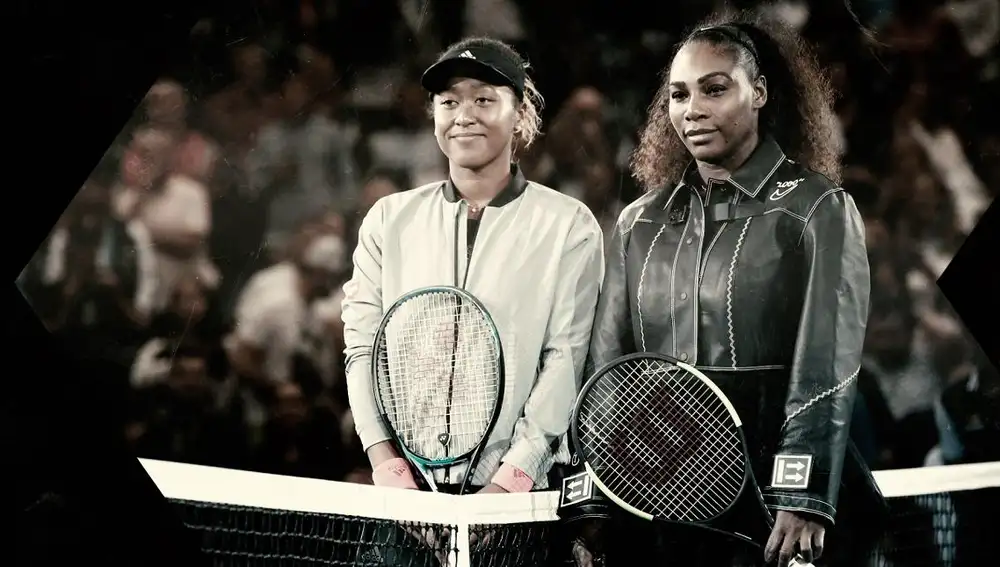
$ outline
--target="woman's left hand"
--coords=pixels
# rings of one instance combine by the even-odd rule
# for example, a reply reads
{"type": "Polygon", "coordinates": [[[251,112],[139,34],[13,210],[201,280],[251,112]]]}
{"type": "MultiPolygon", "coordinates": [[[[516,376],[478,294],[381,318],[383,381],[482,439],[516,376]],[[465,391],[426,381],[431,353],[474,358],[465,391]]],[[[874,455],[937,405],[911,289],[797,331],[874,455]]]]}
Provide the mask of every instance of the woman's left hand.
{"type": "Polygon", "coordinates": [[[799,557],[802,562],[811,563],[816,560],[822,555],[825,535],[825,526],[806,515],[784,510],[777,510],[774,526],[765,548],[765,562],[771,564],[777,559],[777,566],[782,567],[787,567],[793,558],[799,557]]]}

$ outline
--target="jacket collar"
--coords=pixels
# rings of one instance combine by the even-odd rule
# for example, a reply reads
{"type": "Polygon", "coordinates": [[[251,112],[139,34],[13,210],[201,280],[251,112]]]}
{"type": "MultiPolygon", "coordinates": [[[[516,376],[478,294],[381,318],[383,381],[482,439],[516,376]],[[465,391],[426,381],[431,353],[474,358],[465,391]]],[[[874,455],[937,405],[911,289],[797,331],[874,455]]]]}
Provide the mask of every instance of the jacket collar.
{"type": "MultiPolygon", "coordinates": [[[[763,187],[786,158],[782,150],[773,138],[767,136],[762,139],[745,163],[732,174],[727,182],[752,198],[757,196],[763,187]]],[[[686,169],[682,178],[684,184],[697,186],[701,184],[696,164],[693,160],[686,169]]]]}
{"type": "MultiPolygon", "coordinates": [[[[526,188],[528,183],[520,169],[516,163],[511,163],[511,175],[508,183],[505,188],[492,199],[488,205],[492,207],[501,207],[511,202],[523,193],[526,188]]],[[[461,195],[450,178],[445,184],[443,189],[445,198],[448,202],[453,203],[457,202],[462,199],[461,195]]]]}

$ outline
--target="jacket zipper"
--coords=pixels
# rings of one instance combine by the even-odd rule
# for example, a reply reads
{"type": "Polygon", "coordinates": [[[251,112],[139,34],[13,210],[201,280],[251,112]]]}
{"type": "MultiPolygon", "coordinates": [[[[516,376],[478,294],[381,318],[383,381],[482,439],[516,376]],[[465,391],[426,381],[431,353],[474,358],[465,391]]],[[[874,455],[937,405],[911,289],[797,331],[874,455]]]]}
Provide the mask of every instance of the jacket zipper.
{"type": "MultiPolygon", "coordinates": [[[[471,208],[466,204],[465,214],[456,214],[455,218],[454,235],[454,285],[459,288],[464,289],[467,283],[471,261],[475,245],[475,240],[470,248],[468,241],[466,244],[466,265],[461,279],[459,279],[460,263],[460,237],[461,221],[464,215],[466,222],[466,229],[468,232],[469,209],[471,208]]],[[[479,222],[483,221],[480,216],[479,222]]]]}
{"type": "Polygon", "coordinates": [[[712,240],[710,242],[708,247],[705,251],[700,267],[699,272],[698,286],[699,290],[703,282],[707,264],[707,260],[714,246],[719,239],[722,233],[726,228],[730,221],[725,221],[716,233],[712,240]]]}
{"type": "Polygon", "coordinates": [[[698,199],[703,218],[703,230],[700,232],[697,253],[696,273],[698,277],[698,285],[693,291],[696,297],[700,291],[701,277],[704,270],[705,260],[718,235],[718,232],[710,243],[707,251],[704,247],[704,236],[705,232],[704,227],[707,227],[708,222],[707,207],[706,203],[709,202],[712,189],[713,181],[708,180],[704,199],[696,188],[693,192],[698,199]]]}
{"type": "MultiPolygon", "coordinates": [[[[691,299],[693,306],[692,312],[694,321],[693,322],[694,332],[692,346],[691,344],[692,352],[688,362],[694,366],[697,362],[699,340],[698,333],[700,325],[699,314],[700,309],[699,305],[701,280],[699,276],[697,284],[692,291],[692,295],[691,299]]],[[[704,227],[699,236],[698,242],[696,270],[696,275],[701,274],[705,263],[703,258],[704,238],[704,227]]],[[[694,193],[699,201],[703,219],[703,225],[707,224],[707,219],[705,202],[696,189],[694,193]]],[[[711,180],[709,183],[709,192],[711,189],[711,180]]],[[[676,337],[676,328],[674,331],[676,337]]]]}
{"type": "MultiPolygon", "coordinates": [[[[466,222],[466,231],[468,236],[468,224],[470,207],[467,202],[465,205],[465,214],[460,213],[455,215],[454,236],[454,279],[455,287],[464,289],[467,283],[472,256],[475,246],[475,241],[472,242],[471,247],[466,241],[466,264],[461,279],[459,279],[460,263],[460,240],[461,220],[464,218],[466,222]]],[[[450,477],[451,467],[445,467],[444,484],[450,484],[450,477]]],[[[447,446],[445,449],[447,454],[447,446]]]]}

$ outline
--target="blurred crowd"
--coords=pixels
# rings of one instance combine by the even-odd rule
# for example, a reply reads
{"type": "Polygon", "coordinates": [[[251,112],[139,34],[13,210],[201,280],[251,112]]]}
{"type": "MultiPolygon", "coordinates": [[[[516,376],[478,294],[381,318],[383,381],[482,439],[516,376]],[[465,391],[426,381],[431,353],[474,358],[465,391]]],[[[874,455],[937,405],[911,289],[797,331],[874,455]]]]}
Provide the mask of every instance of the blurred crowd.
{"type": "MultiPolygon", "coordinates": [[[[595,2],[504,0],[424,1],[256,0],[257,22],[200,21],[191,34],[195,57],[156,83],[23,273],[19,284],[48,328],[83,353],[119,363],[118,383],[129,400],[123,430],[139,456],[327,479],[370,483],[370,472],[352,425],[344,381],[340,286],[350,275],[356,227],[368,208],[383,196],[447,177],[447,167],[433,135],[418,74],[441,48],[467,34],[487,34],[512,43],[530,60],[546,103],[544,137],[518,157],[528,178],[578,197],[609,230],[619,213],[640,191],[627,173],[629,157],[673,40],[718,3],[688,0],[658,5],[619,0],[614,18],[595,2]]],[[[1000,99],[1000,6],[996,0],[856,0],[849,2],[787,0],[775,3],[729,2],[787,21],[813,42],[838,91],[839,144],[845,165],[844,182],[865,218],[873,281],[872,309],[854,428],[857,445],[875,470],[998,458],[995,433],[998,378],[939,293],[935,281],[1000,188],[1000,129],[991,104],[1000,99]]]]}

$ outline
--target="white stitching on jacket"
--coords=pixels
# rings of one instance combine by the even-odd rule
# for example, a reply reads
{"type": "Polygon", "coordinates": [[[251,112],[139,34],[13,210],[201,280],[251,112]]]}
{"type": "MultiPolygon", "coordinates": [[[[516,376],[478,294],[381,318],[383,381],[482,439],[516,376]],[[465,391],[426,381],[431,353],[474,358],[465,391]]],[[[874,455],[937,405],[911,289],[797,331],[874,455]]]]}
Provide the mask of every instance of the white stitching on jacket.
{"type": "Polygon", "coordinates": [[[666,228],[666,225],[662,225],[654,237],[647,252],[640,275],[639,281],[637,287],[637,291],[636,308],[638,319],[640,335],[641,348],[644,352],[646,350],[645,341],[645,336],[644,327],[642,321],[642,310],[641,306],[642,298],[642,287],[647,268],[654,248],[657,241],[666,228]]]}
{"type": "Polygon", "coordinates": [[[782,430],[794,419],[825,398],[829,397],[846,387],[856,379],[860,371],[860,365],[851,375],[839,383],[814,397],[787,417],[782,426],[782,430]]]}
{"type": "Polygon", "coordinates": [[[633,229],[636,223],[640,222],[640,218],[644,211],[646,207],[640,207],[632,221],[627,228],[623,226],[620,232],[623,237],[629,234],[633,229]]]}
{"type": "MultiPolygon", "coordinates": [[[[766,504],[768,508],[772,508],[775,510],[796,511],[800,511],[809,513],[813,513],[821,515],[833,523],[835,519],[834,516],[824,511],[811,508],[789,506],[785,506],[777,504],[766,504]]],[[[821,501],[817,501],[827,506],[836,513],[836,509],[831,506],[827,503],[821,501]]]]}
{"type": "Polygon", "coordinates": [[[807,232],[812,216],[825,199],[829,195],[843,191],[843,188],[836,187],[838,188],[829,189],[818,198],[813,204],[806,215],[806,219],[803,226],[802,231],[798,240],[798,244],[802,242],[807,232]]]}
{"type": "Polygon", "coordinates": [[[748,217],[741,231],[734,250],[729,269],[728,274],[726,305],[728,332],[731,359],[733,368],[737,367],[734,326],[732,312],[732,290],[734,279],[736,263],[746,235],[753,217],[748,217]]]}
{"type": "Polygon", "coordinates": [[[837,187],[828,190],[821,195],[813,204],[805,216],[808,221],[825,198],[831,194],[841,191],[843,190],[839,187],[837,187]]]}
{"type": "Polygon", "coordinates": [[[751,192],[730,177],[730,182],[739,189],[750,195],[751,197],[755,197],[776,171],[784,162],[787,158],[782,151],[780,156],[769,172],[761,181],[755,189],[751,192]]]}
{"type": "Polygon", "coordinates": [[[807,222],[806,218],[793,212],[786,208],[778,207],[766,211],[761,214],[766,215],[779,212],[784,213],[798,220],[803,223],[807,222]]]}

